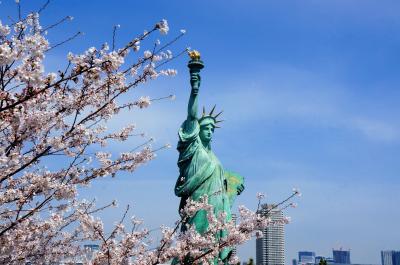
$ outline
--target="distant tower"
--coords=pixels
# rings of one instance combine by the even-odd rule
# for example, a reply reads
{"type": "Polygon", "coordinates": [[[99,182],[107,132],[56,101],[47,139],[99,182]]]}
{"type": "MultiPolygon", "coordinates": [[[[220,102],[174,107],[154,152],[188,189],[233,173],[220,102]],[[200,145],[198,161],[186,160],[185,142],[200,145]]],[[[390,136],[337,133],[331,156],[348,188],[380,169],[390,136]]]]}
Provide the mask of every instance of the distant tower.
{"type": "MultiPolygon", "coordinates": [[[[256,239],[256,265],[285,265],[284,254],[284,226],[283,222],[281,222],[273,226],[267,227],[263,232],[263,238],[256,239]]],[[[282,221],[284,217],[282,211],[276,208],[274,209],[275,205],[271,204],[272,205],[263,204],[259,213],[265,216],[270,217],[272,221],[282,221]]]]}
{"type": "Polygon", "coordinates": [[[335,263],[350,264],[351,264],[350,259],[350,250],[342,250],[342,248],[341,248],[338,250],[333,249],[333,258],[335,263]]]}

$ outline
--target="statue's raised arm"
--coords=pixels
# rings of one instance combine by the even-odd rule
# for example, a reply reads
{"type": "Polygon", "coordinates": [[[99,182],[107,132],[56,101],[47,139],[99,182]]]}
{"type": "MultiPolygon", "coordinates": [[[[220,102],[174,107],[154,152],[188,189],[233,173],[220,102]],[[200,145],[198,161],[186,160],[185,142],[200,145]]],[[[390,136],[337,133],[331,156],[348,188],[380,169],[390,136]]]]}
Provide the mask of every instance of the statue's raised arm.
{"type": "Polygon", "coordinates": [[[201,80],[199,79],[201,78],[199,73],[190,73],[191,92],[188,104],[188,114],[187,119],[190,120],[197,120],[198,104],[198,93],[200,85],[201,80]]]}
{"type": "Polygon", "coordinates": [[[200,54],[196,51],[190,51],[189,54],[191,58],[190,62],[188,64],[190,71],[190,77],[191,91],[189,100],[188,105],[188,112],[186,122],[183,130],[187,133],[191,132],[195,127],[194,123],[198,122],[198,94],[201,81],[200,70],[204,67],[203,63],[200,59],[200,54]]]}

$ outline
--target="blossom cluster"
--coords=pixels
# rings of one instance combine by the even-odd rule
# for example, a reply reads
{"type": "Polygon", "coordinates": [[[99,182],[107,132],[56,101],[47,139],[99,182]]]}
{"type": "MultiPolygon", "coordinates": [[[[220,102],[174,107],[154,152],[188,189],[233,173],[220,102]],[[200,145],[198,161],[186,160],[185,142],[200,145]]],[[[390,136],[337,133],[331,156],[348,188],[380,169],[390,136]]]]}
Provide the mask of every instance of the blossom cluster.
{"type": "MultiPolygon", "coordinates": [[[[67,53],[66,67],[56,72],[49,73],[44,70],[46,54],[66,42],[51,44],[47,38],[47,33],[60,23],[72,19],[68,17],[55,24],[43,27],[39,24],[39,12],[29,14],[11,25],[7,25],[0,20],[0,231],[0,264],[47,263],[74,256],[82,252],[80,245],[86,240],[101,240],[104,230],[101,220],[94,217],[96,211],[95,204],[77,200],[77,191],[95,179],[108,176],[114,176],[121,171],[132,172],[155,157],[154,151],[148,143],[132,150],[112,158],[105,148],[110,141],[125,141],[135,133],[135,126],[129,125],[116,132],[108,132],[105,124],[123,109],[133,107],[144,108],[150,106],[150,97],[142,96],[120,104],[120,97],[134,88],[160,76],[172,76],[176,74],[175,70],[162,67],[175,57],[169,49],[169,45],[155,45],[153,51],[142,56],[137,53],[141,44],[151,41],[150,36],[160,33],[165,36],[169,30],[168,21],[162,20],[151,29],[135,37],[128,43],[120,48],[111,48],[106,43],[99,48],[91,47],[81,54],[67,53]],[[60,165],[49,167],[48,162],[57,157],[60,165]]],[[[128,235],[118,241],[126,249],[138,235],[128,235]]],[[[112,248],[108,240],[107,249],[112,248]]],[[[112,264],[122,264],[114,260],[112,264]]],[[[119,225],[118,231],[123,230],[119,225]]]]}
{"type": "MultiPolygon", "coordinates": [[[[94,264],[131,264],[136,265],[153,264],[164,264],[173,261],[174,264],[205,264],[210,265],[215,264],[215,261],[221,262],[218,257],[219,253],[249,240],[254,236],[262,237],[262,230],[269,226],[286,224],[288,221],[287,217],[281,221],[272,220],[269,216],[252,211],[243,206],[239,206],[239,218],[238,223],[231,221],[227,221],[226,217],[223,213],[216,217],[212,205],[208,204],[208,199],[206,195],[196,201],[188,199],[181,213],[182,220],[176,223],[176,227],[167,227],[162,225],[160,229],[162,237],[155,248],[149,246],[146,242],[151,232],[147,229],[135,229],[137,224],[143,224],[140,220],[133,218],[132,221],[134,229],[129,230],[121,223],[117,224],[110,236],[106,238],[102,233],[104,233],[102,226],[95,219],[87,220],[86,232],[93,235],[93,240],[97,239],[103,242],[102,246],[90,261],[94,264]],[[184,231],[179,231],[179,227],[189,219],[195,215],[199,211],[207,211],[208,230],[202,234],[196,231],[195,226],[186,224],[184,231]],[[222,231],[226,232],[224,236],[216,239],[216,234],[222,231]],[[120,241],[115,239],[120,237],[120,241]]],[[[231,256],[228,262],[236,265],[239,260],[237,256],[231,256]]]]}

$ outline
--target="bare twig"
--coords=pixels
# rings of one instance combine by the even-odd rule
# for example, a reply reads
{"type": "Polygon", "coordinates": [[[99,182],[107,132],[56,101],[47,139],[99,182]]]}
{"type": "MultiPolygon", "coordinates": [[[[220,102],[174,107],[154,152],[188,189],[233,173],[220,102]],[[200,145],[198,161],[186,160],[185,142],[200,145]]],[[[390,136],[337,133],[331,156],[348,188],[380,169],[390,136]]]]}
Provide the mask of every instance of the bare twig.
{"type": "Polygon", "coordinates": [[[45,10],[49,4],[50,2],[50,0],[47,0],[45,4],[39,9],[37,13],[39,14],[45,10]]]}
{"type": "Polygon", "coordinates": [[[72,36],[65,40],[47,49],[46,52],[47,52],[66,43],[74,39],[78,36],[82,34],[82,32],[78,31],[80,32],[78,32],[72,36]]]}
{"type": "Polygon", "coordinates": [[[119,29],[119,25],[114,25],[113,29],[112,42],[112,51],[116,50],[115,49],[116,33],[118,27],[119,29]]]}
{"type": "Polygon", "coordinates": [[[40,31],[42,33],[51,29],[59,25],[68,20],[71,20],[72,18],[71,16],[67,16],[57,22],[45,28],[40,31]]]}

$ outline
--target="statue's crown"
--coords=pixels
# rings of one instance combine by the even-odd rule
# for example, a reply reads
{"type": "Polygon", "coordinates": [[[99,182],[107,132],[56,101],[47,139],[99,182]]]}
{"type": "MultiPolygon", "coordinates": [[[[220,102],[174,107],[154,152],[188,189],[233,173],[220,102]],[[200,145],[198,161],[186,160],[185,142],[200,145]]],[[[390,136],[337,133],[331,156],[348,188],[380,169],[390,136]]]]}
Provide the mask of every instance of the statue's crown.
{"type": "Polygon", "coordinates": [[[216,107],[216,105],[214,105],[214,106],[209,113],[210,114],[206,114],[205,107],[203,107],[202,116],[199,120],[199,122],[200,126],[208,124],[207,120],[211,120],[212,125],[213,123],[214,128],[221,128],[216,124],[224,121],[222,120],[217,120],[217,117],[221,115],[224,112],[222,111],[221,111],[217,114],[213,116],[214,111],[216,107]]]}

